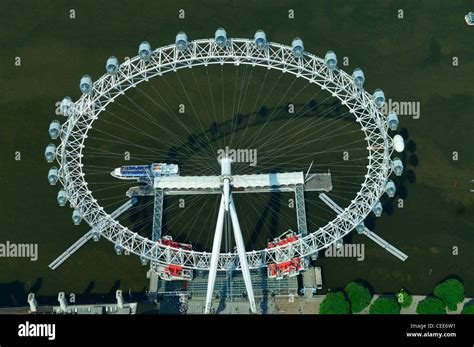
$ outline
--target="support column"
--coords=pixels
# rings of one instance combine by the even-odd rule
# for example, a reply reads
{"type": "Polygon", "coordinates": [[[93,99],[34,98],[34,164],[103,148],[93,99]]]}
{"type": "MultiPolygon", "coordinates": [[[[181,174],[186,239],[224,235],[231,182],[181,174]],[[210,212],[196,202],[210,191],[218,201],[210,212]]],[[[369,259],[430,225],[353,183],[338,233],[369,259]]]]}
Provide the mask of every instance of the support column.
{"type": "Polygon", "coordinates": [[[152,241],[156,241],[160,239],[161,237],[162,226],[163,204],[163,197],[164,195],[163,190],[159,189],[155,189],[154,200],[153,222],[152,233],[152,241]]]}
{"type": "MultiPolygon", "coordinates": [[[[164,194],[163,190],[159,189],[154,189],[154,205],[153,214],[152,237],[152,241],[156,241],[160,239],[162,230],[162,224],[163,206],[164,194]]],[[[159,278],[158,273],[153,269],[156,269],[158,264],[152,261],[150,264],[150,270],[149,272],[150,276],[149,280],[150,280],[149,292],[155,297],[158,287],[159,278]]]]}
{"type": "Polygon", "coordinates": [[[222,237],[224,223],[225,209],[224,196],[222,196],[216,225],[213,243],[210,265],[207,290],[206,298],[205,313],[206,314],[210,313],[216,277],[222,237]]]}
{"type": "Polygon", "coordinates": [[[304,185],[299,185],[295,186],[295,200],[296,210],[297,222],[298,232],[302,234],[303,237],[307,235],[308,232],[307,225],[305,208],[304,189],[304,185]]]}
{"type": "Polygon", "coordinates": [[[250,272],[243,239],[234,203],[232,197],[230,197],[230,203],[229,208],[232,221],[232,226],[233,230],[240,262],[242,272],[247,292],[250,305],[250,308],[253,313],[256,313],[256,307],[253,289],[250,272]]]}

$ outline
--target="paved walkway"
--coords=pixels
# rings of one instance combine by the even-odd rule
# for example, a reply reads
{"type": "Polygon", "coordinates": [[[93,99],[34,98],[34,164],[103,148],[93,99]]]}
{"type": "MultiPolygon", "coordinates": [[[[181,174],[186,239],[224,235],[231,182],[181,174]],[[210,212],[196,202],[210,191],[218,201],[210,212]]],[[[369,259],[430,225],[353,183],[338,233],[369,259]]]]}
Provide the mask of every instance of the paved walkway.
{"type": "MultiPolygon", "coordinates": [[[[256,301],[258,313],[275,314],[318,314],[321,303],[324,299],[326,295],[317,295],[310,299],[307,299],[303,297],[296,296],[290,297],[285,296],[275,297],[269,297],[264,306],[262,306],[262,302],[257,297],[256,301]]],[[[225,308],[219,312],[222,314],[243,313],[247,313],[248,309],[248,301],[227,303],[225,308]]],[[[426,298],[426,296],[416,295],[412,295],[413,300],[411,305],[407,308],[402,308],[400,314],[416,314],[416,308],[419,302],[426,298]]],[[[461,303],[459,303],[456,311],[448,311],[447,314],[459,314],[461,313],[465,303],[473,301],[473,298],[467,298],[461,303]]],[[[203,306],[196,302],[193,306],[191,310],[188,310],[188,313],[202,313],[203,306]]],[[[369,309],[368,307],[358,314],[368,314],[369,309]]],[[[374,295],[372,299],[371,304],[377,299],[381,295],[374,295]]]]}
{"type": "MultiPolygon", "coordinates": [[[[309,300],[299,297],[294,299],[293,303],[289,302],[289,298],[275,298],[273,305],[275,310],[272,312],[267,312],[272,314],[287,313],[314,314],[319,313],[320,304],[324,299],[326,295],[317,295],[309,300]]],[[[428,296],[424,295],[412,295],[413,300],[411,305],[407,308],[402,308],[400,314],[416,314],[416,308],[419,302],[423,300],[428,296]]],[[[460,314],[462,311],[465,303],[473,301],[473,298],[465,298],[463,302],[459,303],[456,311],[447,311],[448,314],[460,314]]],[[[370,305],[361,312],[358,314],[368,314],[370,305]]],[[[371,304],[382,295],[375,294],[372,299],[371,304]]]]}

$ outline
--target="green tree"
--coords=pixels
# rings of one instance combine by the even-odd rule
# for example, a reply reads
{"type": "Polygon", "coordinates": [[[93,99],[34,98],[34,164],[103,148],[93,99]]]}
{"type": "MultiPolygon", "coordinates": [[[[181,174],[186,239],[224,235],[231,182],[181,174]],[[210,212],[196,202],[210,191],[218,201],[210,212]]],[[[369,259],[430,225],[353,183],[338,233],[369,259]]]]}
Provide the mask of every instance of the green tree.
{"type": "Polygon", "coordinates": [[[369,313],[372,314],[399,314],[400,312],[400,306],[396,298],[394,297],[379,297],[372,303],[369,309],[369,313]]]}
{"type": "Polygon", "coordinates": [[[412,296],[403,289],[402,289],[397,293],[396,297],[399,304],[401,308],[406,308],[410,306],[412,304],[413,300],[412,296]]]}
{"type": "Polygon", "coordinates": [[[442,314],[446,313],[446,309],[445,305],[442,301],[437,298],[431,297],[427,297],[427,298],[419,302],[417,306],[416,312],[419,314],[442,314]]]}
{"type": "Polygon", "coordinates": [[[354,282],[350,282],[352,283],[347,284],[344,290],[351,304],[351,310],[354,314],[360,312],[364,309],[370,304],[372,297],[371,293],[367,288],[360,284],[354,282]]]}
{"type": "Polygon", "coordinates": [[[462,313],[465,314],[474,314],[474,304],[465,304],[462,313]]]}
{"type": "Polygon", "coordinates": [[[457,279],[449,279],[437,285],[434,291],[435,296],[439,297],[444,303],[448,308],[448,310],[453,311],[457,310],[457,304],[463,301],[465,297],[463,284],[457,279]]]}
{"type": "Polygon", "coordinates": [[[328,293],[325,298],[322,302],[320,306],[320,314],[345,314],[349,313],[349,302],[347,301],[343,292],[335,292],[333,293],[328,293]]]}

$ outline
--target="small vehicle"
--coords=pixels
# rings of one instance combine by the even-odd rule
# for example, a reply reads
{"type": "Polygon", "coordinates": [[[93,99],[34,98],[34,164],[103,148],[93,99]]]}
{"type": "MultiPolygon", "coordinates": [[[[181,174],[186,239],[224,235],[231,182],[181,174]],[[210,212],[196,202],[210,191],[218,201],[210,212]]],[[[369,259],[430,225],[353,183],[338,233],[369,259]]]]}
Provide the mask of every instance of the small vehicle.
{"type": "Polygon", "coordinates": [[[321,268],[319,267],[315,267],[315,273],[316,283],[316,287],[318,290],[323,288],[322,287],[323,283],[322,278],[321,268]]]}

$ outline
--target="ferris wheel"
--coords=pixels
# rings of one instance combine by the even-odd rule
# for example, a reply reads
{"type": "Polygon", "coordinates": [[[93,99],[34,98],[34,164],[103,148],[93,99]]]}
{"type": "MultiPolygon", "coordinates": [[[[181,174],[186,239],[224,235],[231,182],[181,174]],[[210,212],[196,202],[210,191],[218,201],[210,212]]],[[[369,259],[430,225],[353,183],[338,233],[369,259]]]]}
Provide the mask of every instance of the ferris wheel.
{"type": "Polygon", "coordinates": [[[331,245],[340,243],[343,237],[354,230],[368,237],[401,260],[408,257],[367,228],[363,222],[371,212],[380,217],[383,210],[380,200],[385,192],[390,198],[396,194],[395,184],[389,177],[393,174],[399,177],[403,172],[403,162],[393,154],[404,150],[403,138],[399,135],[389,135],[397,129],[399,121],[396,113],[382,114],[386,96],[379,88],[371,94],[364,89],[365,76],[361,69],[355,69],[351,75],[337,67],[337,56],[330,50],[321,58],[306,51],[301,38],[295,38],[290,46],[268,41],[263,31],[257,31],[253,39],[228,37],[224,29],[218,28],[213,38],[189,40],[184,32],[177,33],[175,43],[152,50],[149,42],[141,42],[137,56],[120,63],[116,57],[110,57],[106,63],[106,74],[94,81],[87,74],[80,79],[81,98],[74,102],[67,96],[61,101],[60,111],[67,119],[62,123],[56,120],[50,124],[49,135],[60,142],[57,146],[52,143],[47,146],[45,156],[48,162],[58,161],[48,172],[48,181],[52,186],[59,182],[63,185],[56,196],[60,206],[68,204],[73,208],[72,219],[76,225],[84,220],[92,229],[49,266],[54,270],[88,240],[103,237],[113,243],[117,254],[128,252],[138,255],[144,264],[150,262],[152,269],[164,279],[192,280],[193,271],[208,271],[209,275],[205,312],[210,313],[216,272],[232,269],[241,271],[244,279],[251,312],[256,311],[250,270],[266,268],[269,277],[278,278],[296,275],[305,270],[308,257],[331,245]],[[86,142],[95,123],[117,99],[154,78],[162,78],[170,73],[212,65],[257,68],[262,68],[294,76],[307,85],[319,87],[347,109],[353,123],[360,127],[365,145],[367,163],[359,189],[350,199],[347,206],[342,207],[330,197],[334,179],[331,172],[317,173],[311,172],[312,162],[306,172],[299,168],[289,171],[263,170],[252,172],[252,168],[235,175],[233,159],[228,153],[207,163],[207,168],[187,174],[185,168],[159,158],[146,165],[123,165],[110,171],[112,179],[139,183],[126,191],[127,200],[112,212],[108,212],[96,197],[87,180],[85,156],[86,142]],[[257,195],[271,192],[284,192],[294,194],[296,209],[296,230],[287,230],[260,249],[246,250],[236,196],[257,195]],[[191,243],[179,242],[162,233],[163,206],[164,196],[214,195],[221,198],[214,215],[211,210],[203,212],[216,221],[206,226],[208,235],[213,236],[212,249],[196,250],[191,243]],[[139,199],[144,196],[151,197],[153,205],[151,238],[133,231],[119,220],[119,216],[136,206],[139,199]],[[305,196],[315,191],[321,203],[335,213],[332,219],[313,230],[306,221],[305,196]],[[236,247],[223,253],[221,247],[224,222],[228,216],[236,247]]]}

